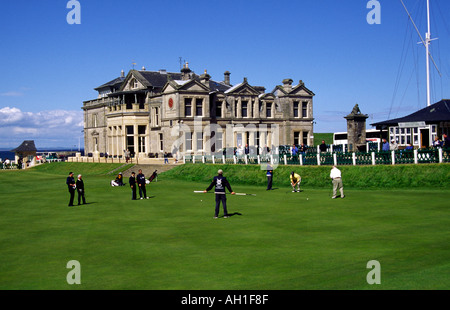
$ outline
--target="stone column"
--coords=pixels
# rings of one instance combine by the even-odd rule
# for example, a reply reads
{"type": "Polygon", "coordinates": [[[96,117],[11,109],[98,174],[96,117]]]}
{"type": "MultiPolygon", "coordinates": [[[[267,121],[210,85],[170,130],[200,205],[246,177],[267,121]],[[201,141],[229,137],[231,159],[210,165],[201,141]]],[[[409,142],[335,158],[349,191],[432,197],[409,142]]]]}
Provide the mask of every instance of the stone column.
{"type": "Polygon", "coordinates": [[[368,115],[362,114],[359,108],[356,104],[352,112],[348,115],[344,117],[347,121],[348,146],[348,150],[351,152],[359,151],[365,151],[366,143],[366,120],[368,117],[368,115]]]}

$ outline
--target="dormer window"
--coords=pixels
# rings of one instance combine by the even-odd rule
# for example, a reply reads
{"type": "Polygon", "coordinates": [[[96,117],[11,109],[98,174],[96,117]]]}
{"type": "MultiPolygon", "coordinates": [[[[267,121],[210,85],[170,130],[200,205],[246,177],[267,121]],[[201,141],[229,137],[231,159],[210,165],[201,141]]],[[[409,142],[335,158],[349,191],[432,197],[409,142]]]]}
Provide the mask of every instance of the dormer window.
{"type": "Polygon", "coordinates": [[[132,89],[135,89],[139,87],[138,82],[134,77],[131,81],[130,86],[131,84],[132,89]]]}

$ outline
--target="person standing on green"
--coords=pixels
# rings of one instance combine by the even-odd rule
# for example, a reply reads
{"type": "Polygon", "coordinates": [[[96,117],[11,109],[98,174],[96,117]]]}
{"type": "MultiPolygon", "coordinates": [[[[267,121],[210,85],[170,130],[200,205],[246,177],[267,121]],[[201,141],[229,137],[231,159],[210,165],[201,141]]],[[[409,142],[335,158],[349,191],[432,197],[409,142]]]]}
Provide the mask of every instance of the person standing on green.
{"type": "Polygon", "coordinates": [[[68,187],[68,190],[70,194],[70,198],[68,206],[71,207],[73,206],[76,184],[75,180],[73,176],[73,172],[69,172],[69,175],[66,180],[66,183],[68,187]]]}
{"type": "Polygon", "coordinates": [[[340,193],[340,197],[343,198],[345,197],[343,190],[343,185],[341,171],[335,166],[334,165],[330,173],[330,178],[332,179],[333,189],[333,194],[332,199],[335,199],[337,194],[337,190],[339,189],[340,193]]]}

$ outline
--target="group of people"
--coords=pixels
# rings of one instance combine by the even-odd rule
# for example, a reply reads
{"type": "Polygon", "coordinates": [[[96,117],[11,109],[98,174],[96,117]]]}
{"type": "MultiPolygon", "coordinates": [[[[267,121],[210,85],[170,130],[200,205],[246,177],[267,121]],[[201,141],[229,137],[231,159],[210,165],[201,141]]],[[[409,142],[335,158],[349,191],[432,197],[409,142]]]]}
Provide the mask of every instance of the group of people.
{"type": "Polygon", "coordinates": [[[436,136],[434,141],[433,142],[433,147],[440,148],[446,148],[444,149],[450,148],[450,138],[445,134],[443,134],[443,136],[442,140],[437,136],[436,136]]]}
{"type": "Polygon", "coordinates": [[[139,189],[139,195],[141,200],[144,199],[150,199],[147,195],[146,187],[147,181],[144,174],[143,174],[141,169],[138,170],[138,175],[136,176],[135,172],[132,172],[130,177],[129,178],[129,184],[132,191],[132,200],[137,200],[137,189],[139,189]]]}
{"type": "MultiPolygon", "coordinates": [[[[75,192],[77,192],[78,196],[78,205],[82,204],[87,204],[86,199],[84,182],[80,173],[75,181],[73,172],[69,172],[69,174],[66,180],[70,197],[68,206],[73,208],[74,204],[75,192]]],[[[137,193],[139,189],[139,193],[140,199],[149,199],[147,193],[146,186],[149,182],[146,178],[141,169],[138,169],[138,176],[132,171],[131,175],[128,180],[132,193],[132,200],[137,200],[137,193]]],[[[124,186],[122,173],[119,173],[115,180],[111,181],[111,186],[124,186]]],[[[156,174],[156,170],[152,176],[153,179],[156,174]]]]}
{"type": "MultiPolygon", "coordinates": [[[[222,203],[224,214],[223,218],[228,218],[229,216],[227,208],[226,200],[226,188],[233,196],[235,193],[232,189],[230,184],[227,179],[223,175],[223,170],[220,169],[217,176],[215,176],[210,184],[203,192],[205,193],[209,191],[214,187],[215,189],[214,193],[216,194],[215,201],[215,210],[214,219],[217,219],[219,214],[220,208],[220,204],[222,203]]],[[[330,172],[330,177],[332,181],[333,191],[332,200],[338,197],[337,192],[338,190],[341,198],[345,197],[343,189],[342,175],[340,170],[335,166],[333,166],[330,172]]],[[[290,183],[292,187],[292,192],[300,192],[301,176],[294,171],[292,171],[290,175],[290,183]]],[[[268,186],[267,190],[272,190],[273,169],[267,169],[268,186]]]]}
{"type": "MultiPolygon", "coordinates": [[[[442,141],[437,135],[435,138],[432,144],[433,147],[438,148],[442,148],[446,149],[450,148],[450,138],[446,135],[448,134],[443,134],[442,137],[442,141]]],[[[386,139],[382,139],[382,151],[397,151],[399,148],[397,143],[395,139],[392,139],[390,144],[386,139]]],[[[412,150],[415,148],[410,143],[406,146],[405,150],[412,150]]]]}
{"type": "Polygon", "coordinates": [[[79,174],[76,181],[75,180],[73,176],[73,172],[69,172],[69,175],[66,180],[66,184],[67,184],[70,196],[69,205],[67,206],[72,207],[74,206],[74,202],[75,192],[76,191],[78,195],[78,205],[80,205],[82,200],[84,205],[86,202],[84,184],[81,173],[79,174]]]}

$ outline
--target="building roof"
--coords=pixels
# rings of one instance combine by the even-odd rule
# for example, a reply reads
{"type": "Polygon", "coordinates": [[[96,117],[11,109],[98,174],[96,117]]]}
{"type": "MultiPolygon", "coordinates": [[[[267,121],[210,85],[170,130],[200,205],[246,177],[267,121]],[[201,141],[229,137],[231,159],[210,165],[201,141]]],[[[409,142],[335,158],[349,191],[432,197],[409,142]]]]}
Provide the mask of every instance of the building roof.
{"type": "Polygon", "coordinates": [[[120,88],[119,87],[123,82],[125,79],[125,77],[119,77],[106,83],[98,87],[94,88],[94,90],[99,90],[105,88],[112,87],[116,86],[116,88],[120,88]]]}
{"type": "Polygon", "coordinates": [[[34,140],[24,140],[20,146],[10,151],[13,152],[17,152],[15,153],[22,152],[36,152],[37,150],[35,146],[34,140]]]}
{"type": "Polygon", "coordinates": [[[426,122],[424,123],[428,124],[432,124],[442,122],[446,122],[450,121],[450,99],[445,99],[409,115],[408,116],[371,124],[372,126],[381,127],[398,126],[399,123],[426,122]]]}
{"type": "Polygon", "coordinates": [[[167,72],[162,70],[160,71],[137,71],[137,73],[141,75],[145,80],[148,84],[144,86],[151,86],[157,88],[162,88],[167,83],[168,79],[169,78],[173,80],[180,80],[182,79],[182,75],[183,74],[179,73],[167,72]]]}

